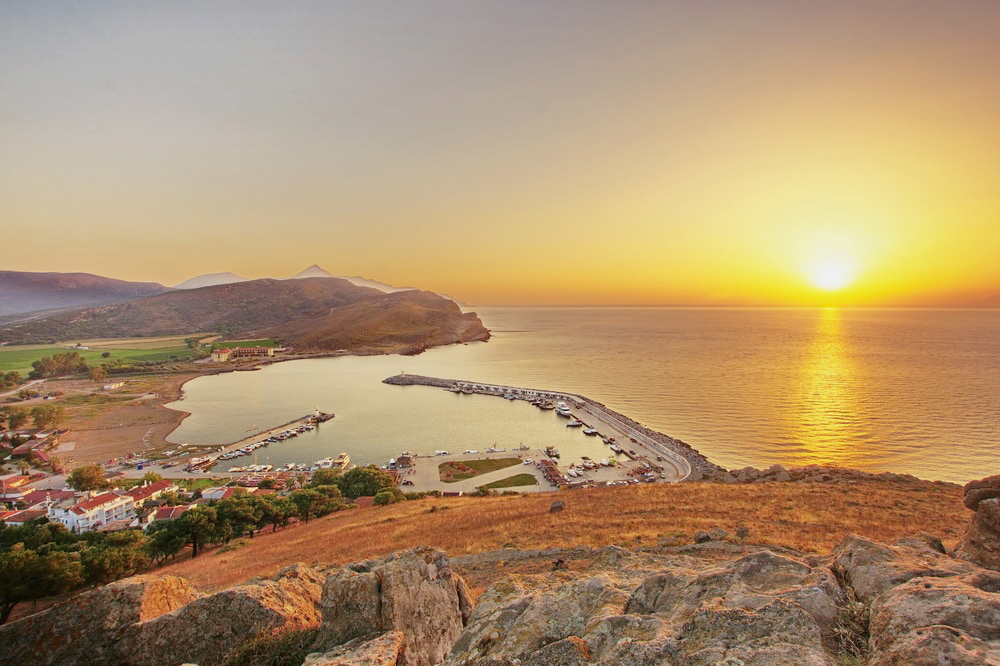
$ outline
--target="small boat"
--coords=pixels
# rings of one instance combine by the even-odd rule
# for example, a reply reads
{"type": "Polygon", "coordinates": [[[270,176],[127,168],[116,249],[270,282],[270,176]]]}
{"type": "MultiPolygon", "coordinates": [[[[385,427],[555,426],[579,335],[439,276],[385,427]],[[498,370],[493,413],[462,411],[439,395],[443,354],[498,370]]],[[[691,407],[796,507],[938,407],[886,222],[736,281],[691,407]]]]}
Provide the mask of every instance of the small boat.
{"type": "Polygon", "coordinates": [[[598,430],[592,427],[587,427],[583,429],[583,433],[590,436],[594,436],[598,434],[598,430]]]}
{"type": "Polygon", "coordinates": [[[601,459],[600,464],[605,467],[610,466],[610,461],[609,463],[608,459],[601,459]]]}
{"type": "Polygon", "coordinates": [[[580,427],[584,425],[585,424],[581,421],[577,420],[572,420],[565,425],[568,427],[580,427]]]}
{"type": "Polygon", "coordinates": [[[479,451],[477,450],[470,450],[472,449],[463,451],[463,455],[475,455],[479,453],[479,451]]]}
{"type": "Polygon", "coordinates": [[[559,451],[553,446],[549,446],[545,448],[545,453],[551,458],[556,458],[560,457],[559,451]]]}
{"type": "Polygon", "coordinates": [[[610,446],[611,450],[615,452],[616,453],[622,453],[623,451],[621,447],[617,444],[611,444],[610,446]]]}

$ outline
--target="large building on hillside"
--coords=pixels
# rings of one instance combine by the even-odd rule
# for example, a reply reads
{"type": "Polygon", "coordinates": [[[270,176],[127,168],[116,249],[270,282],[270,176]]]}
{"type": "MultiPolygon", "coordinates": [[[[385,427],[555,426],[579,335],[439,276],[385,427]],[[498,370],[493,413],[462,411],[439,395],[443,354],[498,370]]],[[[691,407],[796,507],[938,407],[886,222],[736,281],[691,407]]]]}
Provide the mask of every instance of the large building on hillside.
{"type": "Polygon", "coordinates": [[[108,492],[82,500],[68,499],[52,504],[48,508],[47,515],[50,521],[62,523],[69,530],[79,533],[95,530],[114,521],[132,521],[135,517],[135,502],[131,496],[112,492],[108,492]]]}
{"type": "Polygon", "coordinates": [[[255,357],[273,357],[275,351],[273,347],[259,346],[254,347],[248,347],[226,348],[213,350],[211,356],[213,362],[225,362],[233,359],[255,357]]]}

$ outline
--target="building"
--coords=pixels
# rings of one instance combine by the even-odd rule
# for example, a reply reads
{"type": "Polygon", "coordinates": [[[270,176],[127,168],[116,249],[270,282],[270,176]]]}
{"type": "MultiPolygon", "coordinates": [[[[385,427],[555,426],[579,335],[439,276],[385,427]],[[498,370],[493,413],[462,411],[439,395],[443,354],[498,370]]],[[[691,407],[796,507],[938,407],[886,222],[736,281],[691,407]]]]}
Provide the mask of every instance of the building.
{"type": "Polygon", "coordinates": [[[46,517],[46,510],[25,510],[9,513],[0,519],[9,526],[20,526],[30,521],[46,517]]]}
{"type": "Polygon", "coordinates": [[[94,530],[115,521],[130,521],[135,518],[135,502],[129,495],[109,492],[78,501],[74,500],[66,500],[50,505],[47,514],[50,521],[58,521],[74,532],[80,533],[94,530]]]}
{"type": "Polygon", "coordinates": [[[163,479],[140,486],[135,487],[125,493],[132,498],[136,506],[141,506],[145,501],[159,499],[164,493],[171,492],[175,492],[180,489],[171,481],[163,479]]]}
{"type": "Polygon", "coordinates": [[[222,349],[217,349],[212,351],[211,356],[211,360],[214,362],[225,362],[229,360],[234,350],[227,348],[222,349]]]}
{"type": "Polygon", "coordinates": [[[20,499],[20,503],[28,509],[43,507],[46,502],[57,502],[74,498],[77,494],[71,490],[52,490],[40,489],[28,492],[20,499]]]}
{"type": "Polygon", "coordinates": [[[112,382],[104,385],[103,390],[107,391],[111,391],[116,390],[124,386],[125,382],[123,381],[112,382]]]}
{"type": "Polygon", "coordinates": [[[234,358],[259,357],[274,357],[274,347],[258,346],[256,347],[238,347],[231,350],[231,357],[234,358]]]}
{"type": "Polygon", "coordinates": [[[0,479],[0,501],[12,502],[21,500],[25,494],[31,491],[29,485],[31,481],[30,477],[26,476],[17,475],[0,479]]]}
{"type": "Polygon", "coordinates": [[[178,517],[195,506],[194,504],[187,504],[189,505],[167,506],[158,508],[153,516],[152,522],[155,522],[165,520],[172,520],[178,517]]]}

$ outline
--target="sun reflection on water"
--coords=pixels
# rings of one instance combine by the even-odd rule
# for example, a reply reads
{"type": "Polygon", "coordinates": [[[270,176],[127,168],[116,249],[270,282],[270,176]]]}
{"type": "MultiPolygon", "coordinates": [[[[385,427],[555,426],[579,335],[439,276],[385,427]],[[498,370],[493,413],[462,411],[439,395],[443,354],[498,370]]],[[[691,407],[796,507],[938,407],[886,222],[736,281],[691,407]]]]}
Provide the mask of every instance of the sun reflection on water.
{"type": "Polygon", "coordinates": [[[858,379],[858,370],[850,342],[844,333],[840,309],[827,307],[819,313],[811,343],[807,346],[802,365],[796,425],[796,434],[802,448],[802,462],[843,466],[857,466],[867,455],[858,447],[858,397],[855,389],[858,379]]]}

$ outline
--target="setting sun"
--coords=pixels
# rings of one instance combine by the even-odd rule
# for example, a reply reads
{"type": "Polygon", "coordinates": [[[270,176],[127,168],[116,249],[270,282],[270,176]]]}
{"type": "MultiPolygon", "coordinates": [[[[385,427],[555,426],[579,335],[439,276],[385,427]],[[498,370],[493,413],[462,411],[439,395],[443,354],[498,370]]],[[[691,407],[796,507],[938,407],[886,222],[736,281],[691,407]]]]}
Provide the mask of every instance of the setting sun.
{"type": "Polygon", "coordinates": [[[847,260],[829,258],[812,263],[807,268],[808,279],[813,286],[826,291],[833,291],[841,289],[851,284],[854,279],[854,269],[847,260]]]}

